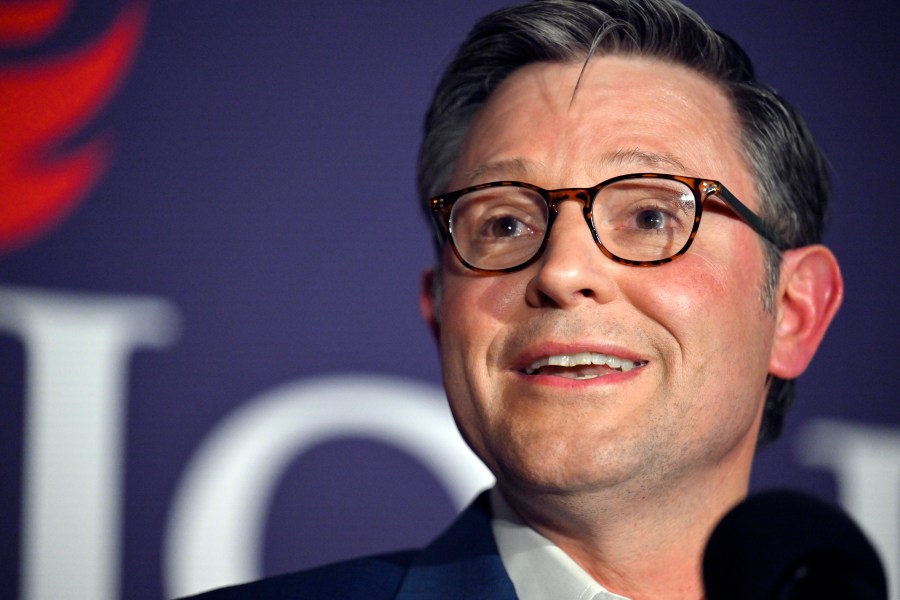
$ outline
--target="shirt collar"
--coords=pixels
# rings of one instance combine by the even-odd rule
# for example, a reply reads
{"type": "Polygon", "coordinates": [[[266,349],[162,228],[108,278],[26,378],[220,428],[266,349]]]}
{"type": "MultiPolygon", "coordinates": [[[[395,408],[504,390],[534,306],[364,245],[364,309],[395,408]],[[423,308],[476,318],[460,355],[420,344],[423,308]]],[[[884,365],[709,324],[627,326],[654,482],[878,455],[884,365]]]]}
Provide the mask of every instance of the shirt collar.
{"type": "Polygon", "coordinates": [[[513,510],[496,487],[489,492],[493,516],[491,523],[495,540],[503,564],[520,600],[629,600],[607,590],[596,581],[559,547],[526,524],[513,510]]]}

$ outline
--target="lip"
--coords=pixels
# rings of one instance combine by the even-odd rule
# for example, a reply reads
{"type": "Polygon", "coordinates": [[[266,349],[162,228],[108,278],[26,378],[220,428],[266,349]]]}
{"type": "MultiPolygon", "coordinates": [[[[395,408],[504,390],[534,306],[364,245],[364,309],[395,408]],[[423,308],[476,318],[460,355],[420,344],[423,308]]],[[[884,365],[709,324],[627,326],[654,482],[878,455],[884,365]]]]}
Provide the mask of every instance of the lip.
{"type": "Polygon", "coordinates": [[[522,372],[534,362],[547,356],[576,354],[583,352],[591,352],[616,356],[637,363],[649,363],[648,359],[637,354],[633,351],[622,347],[605,343],[587,342],[570,342],[566,343],[552,342],[547,342],[527,348],[512,361],[511,370],[518,372],[522,372]]]}
{"type": "Polygon", "coordinates": [[[529,386],[536,386],[575,390],[603,386],[608,386],[626,382],[640,375],[650,361],[631,350],[612,344],[586,341],[584,342],[547,342],[530,346],[517,356],[510,367],[510,373],[519,383],[529,386]],[[585,379],[577,379],[546,373],[525,374],[525,369],[537,360],[548,356],[580,353],[581,352],[592,352],[620,357],[642,365],[627,371],[612,370],[601,376],[585,379]]]}

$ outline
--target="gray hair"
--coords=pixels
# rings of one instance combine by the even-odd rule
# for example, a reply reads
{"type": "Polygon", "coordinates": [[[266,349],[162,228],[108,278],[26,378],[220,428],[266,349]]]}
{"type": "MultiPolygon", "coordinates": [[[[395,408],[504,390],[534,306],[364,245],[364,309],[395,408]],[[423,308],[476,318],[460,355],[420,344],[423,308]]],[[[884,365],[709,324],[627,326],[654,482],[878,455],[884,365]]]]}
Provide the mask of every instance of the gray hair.
{"type": "MultiPolygon", "coordinates": [[[[422,200],[446,192],[459,152],[472,120],[496,88],[513,72],[530,63],[586,61],[591,55],[616,54],[659,58],[692,68],[718,84],[732,100],[741,130],[740,148],[754,174],[762,218],[782,237],[788,249],[820,242],[831,198],[831,188],[825,159],[798,112],[772,89],[756,80],[751,60],[735,41],[707,25],[697,14],[675,0],[537,0],[526,4],[497,11],[479,21],[463,43],[439,83],[425,119],[424,136],[418,163],[418,189],[422,200]]],[[[785,415],[794,398],[795,381],[771,377],[758,443],[760,447],[780,436],[785,415]]],[[[780,269],[781,250],[763,241],[766,263],[766,280],[761,290],[763,306],[771,312],[780,269]]]]}

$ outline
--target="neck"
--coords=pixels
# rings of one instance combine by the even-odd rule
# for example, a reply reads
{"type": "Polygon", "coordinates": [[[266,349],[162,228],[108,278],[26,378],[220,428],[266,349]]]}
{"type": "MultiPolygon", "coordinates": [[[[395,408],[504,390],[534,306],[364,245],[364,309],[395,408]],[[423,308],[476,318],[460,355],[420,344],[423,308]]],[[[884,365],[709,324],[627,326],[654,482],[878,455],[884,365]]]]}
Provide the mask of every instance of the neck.
{"type": "Polygon", "coordinates": [[[500,484],[500,488],[511,507],[533,528],[556,544],[597,581],[609,590],[634,600],[657,599],[698,599],[703,597],[701,565],[707,538],[723,515],[746,495],[752,458],[752,452],[724,471],[721,467],[708,473],[694,473],[691,477],[649,485],[624,484],[615,488],[570,492],[539,490],[522,486],[500,484]]]}

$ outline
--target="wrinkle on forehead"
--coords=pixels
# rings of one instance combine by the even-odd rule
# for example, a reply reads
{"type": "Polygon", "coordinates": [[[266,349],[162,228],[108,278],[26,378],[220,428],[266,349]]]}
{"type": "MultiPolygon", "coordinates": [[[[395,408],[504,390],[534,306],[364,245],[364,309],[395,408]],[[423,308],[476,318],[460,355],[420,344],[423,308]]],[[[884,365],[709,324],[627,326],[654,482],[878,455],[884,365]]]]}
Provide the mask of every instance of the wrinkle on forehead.
{"type": "Polygon", "coordinates": [[[528,174],[539,170],[545,167],[542,162],[536,161],[522,157],[511,158],[492,161],[485,163],[463,173],[464,180],[468,182],[476,182],[480,180],[519,178],[525,178],[528,174]]]}
{"type": "Polygon", "coordinates": [[[637,55],[595,55],[583,76],[577,101],[569,102],[584,63],[577,61],[531,63],[518,70],[497,88],[469,127],[449,184],[455,189],[489,181],[516,180],[548,187],[591,186],[613,175],[641,172],[658,172],[722,180],[743,199],[753,200],[752,177],[736,143],[741,134],[732,103],[717,84],[689,67],[664,60],[637,55]],[[571,140],[568,157],[556,158],[564,152],[567,140],[571,140]]]}
{"type": "MultiPolygon", "coordinates": [[[[595,162],[595,173],[615,168],[623,169],[628,168],[638,171],[670,172],[680,175],[690,175],[690,171],[680,159],[672,153],[652,151],[635,147],[610,151],[598,156],[595,162]]],[[[463,173],[464,181],[473,184],[512,179],[533,183],[530,179],[531,174],[541,172],[546,166],[541,162],[522,157],[513,157],[485,163],[463,173]]]]}
{"type": "Polygon", "coordinates": [[[635,148],[615,150],[602,155],[599,161],[609,166],[622,167],[634,165],[647,166],[661,170],[675,169],[679,175],[686,175],[689,170],[681,160],[673,154],[668,152],[655,152],[635,147],[635,148]]]}

